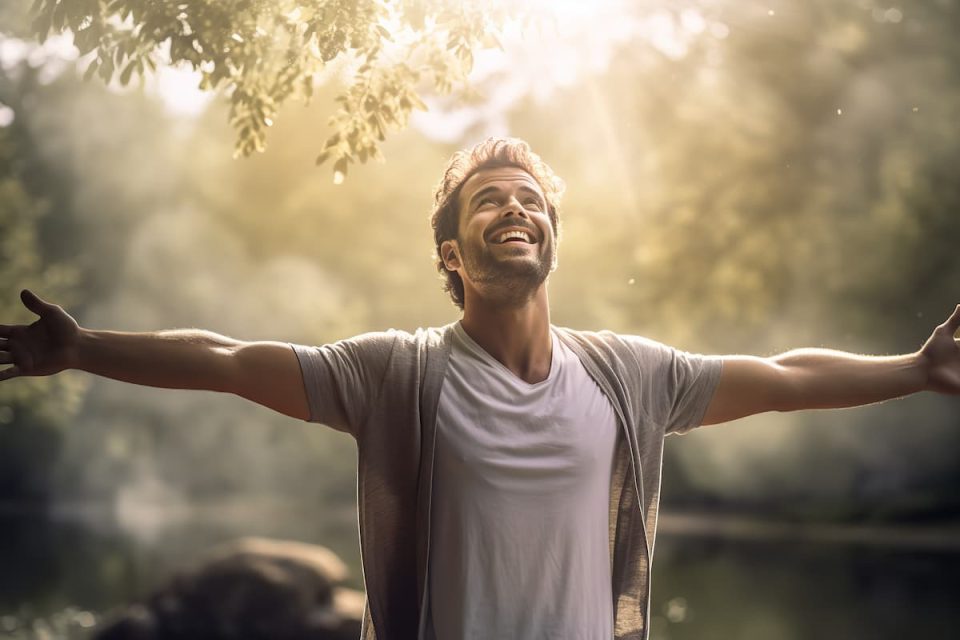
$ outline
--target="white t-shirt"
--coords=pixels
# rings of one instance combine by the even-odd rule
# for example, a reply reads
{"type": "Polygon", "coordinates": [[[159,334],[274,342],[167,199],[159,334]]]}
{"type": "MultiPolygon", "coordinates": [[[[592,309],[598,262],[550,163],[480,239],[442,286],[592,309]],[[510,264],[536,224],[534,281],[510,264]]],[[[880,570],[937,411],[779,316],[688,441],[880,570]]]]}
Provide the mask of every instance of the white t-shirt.
{"type": "Polygon", "coordinates": [[[618,426],[613,406],[570,350],[553,334],[552,362],[548,378],[534,385],[524,382],[475,343],[458,323],[455,327],[452,352],[439,399],[431,521],[427,639],[451,640],[484,638],[609,640],[612,636],[613,613],[608,522],[610,480],[618,426]]]}

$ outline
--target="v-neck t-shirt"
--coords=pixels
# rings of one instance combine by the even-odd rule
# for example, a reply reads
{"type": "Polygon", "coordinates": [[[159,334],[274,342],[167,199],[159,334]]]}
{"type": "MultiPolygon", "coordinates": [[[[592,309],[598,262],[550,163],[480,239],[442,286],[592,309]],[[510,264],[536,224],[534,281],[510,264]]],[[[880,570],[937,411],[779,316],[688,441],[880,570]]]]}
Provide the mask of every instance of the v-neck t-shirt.
{"type": "Polygon", "coordinates": [[[453,330],[453,344],[439,399],[429,555],[429,597],[427,639],[460,640],[485,638],[609,640],[613,635],[613,605],[608,524],[610,482],[618,425],[612,405],[571,350],[551,330],[552,360],[548,378],[535,384],[526,383],[479,346],[457,322],[453,330]]]}

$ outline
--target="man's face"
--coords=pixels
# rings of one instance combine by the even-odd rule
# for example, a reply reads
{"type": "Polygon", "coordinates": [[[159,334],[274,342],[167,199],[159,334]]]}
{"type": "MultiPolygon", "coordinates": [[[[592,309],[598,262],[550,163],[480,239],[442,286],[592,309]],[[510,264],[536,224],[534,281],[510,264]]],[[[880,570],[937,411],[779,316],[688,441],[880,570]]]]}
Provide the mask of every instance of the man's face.
{"type": "Polygon", "coordinates": [[[460,193],[460,211],[457,240],[443,242],[441,253],[448,267],[458,271],[467,287],[471,286],[485,296],[503,300],[522,300],[528,298],[546,279],[555,264],[556,250],[554,232],[543,191],[535,179],[518,166],[479,170],[465,182],[460,193]]]}

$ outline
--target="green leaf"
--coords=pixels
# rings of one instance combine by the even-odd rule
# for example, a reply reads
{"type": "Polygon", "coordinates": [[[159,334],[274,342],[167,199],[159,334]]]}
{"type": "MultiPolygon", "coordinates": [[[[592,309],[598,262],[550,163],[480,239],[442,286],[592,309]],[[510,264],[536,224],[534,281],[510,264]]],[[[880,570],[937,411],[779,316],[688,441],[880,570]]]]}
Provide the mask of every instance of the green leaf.
{"type": "Polygon", "coordinates": [[[465,72],[468,73],[472,70],[474,62],[473,55],[471,51],[468,47],[464,46],[459,51],[459,56],[462,62],[465,72]]]}
{"type": "Polygon", "coordinates": [[[99,66],[97,60],[93,60],[87,67],[83,75],[83,80],[88,81],[93,77],[97,70],[99,66]]]}
{"type": "Polygon", "coordinates": [[[104,82],[110,82],[115,71],[113,60],[111,56],[107,55],[105,59],[101,60],[99,71],[99,75],[104,82]]]}
{"type": "Polygon", "coordinates": [[[32,24],[32,29],[37,38],[42,44],[46,39],[49,33],[51,26],[51,11],[44,11],[35,18],[32,24]]]}
{"type": "Polygon", "coordinates": [[[95,37],[90,28],[75,32],[74,40],[74,44],[77,48],[81,56],[86,54],[93,50],[98,45],[98,38],[95,37]]]}
{"type": "Polygon", "coordinates": [[[67,3],[65,0],[61,0],[56,6],[52,14],[51,22],[51,26],[58,31],[62,31],[66,25],[67,3]]]}
{"type": "Polygon", "coordinates": [[[420,99],[419,95],[414,92],[409,92],[406,96],[411,102],[416,109],[423,111],[428,111],[428,106],[420,99]]]}
{"type": "Polygon", "coordinates": [[[122,85],[126,86],[129,82],[136,65],[136,60],[131,60],[124,68],[119,76],[119,80],[122,85]]]}

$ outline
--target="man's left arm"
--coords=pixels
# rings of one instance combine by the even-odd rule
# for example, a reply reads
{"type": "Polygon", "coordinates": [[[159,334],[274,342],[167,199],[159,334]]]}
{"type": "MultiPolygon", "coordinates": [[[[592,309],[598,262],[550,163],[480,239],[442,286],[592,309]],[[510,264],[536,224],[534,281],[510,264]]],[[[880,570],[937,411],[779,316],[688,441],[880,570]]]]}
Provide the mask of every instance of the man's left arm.
{"type": "Polygon", "coordinates": [[[960,304],[952,315],[936,329],[920,350],[911,354],[881,357],[865,356],[825,349],[799,349],[768,358],[745,356],[724,356],[720,381],[702,422],[706,425],[720,423],[763,412],[837,408],[865,405],[924,391],[960,395],[960,342],[955,336],[960,326],[960,304]]]}

